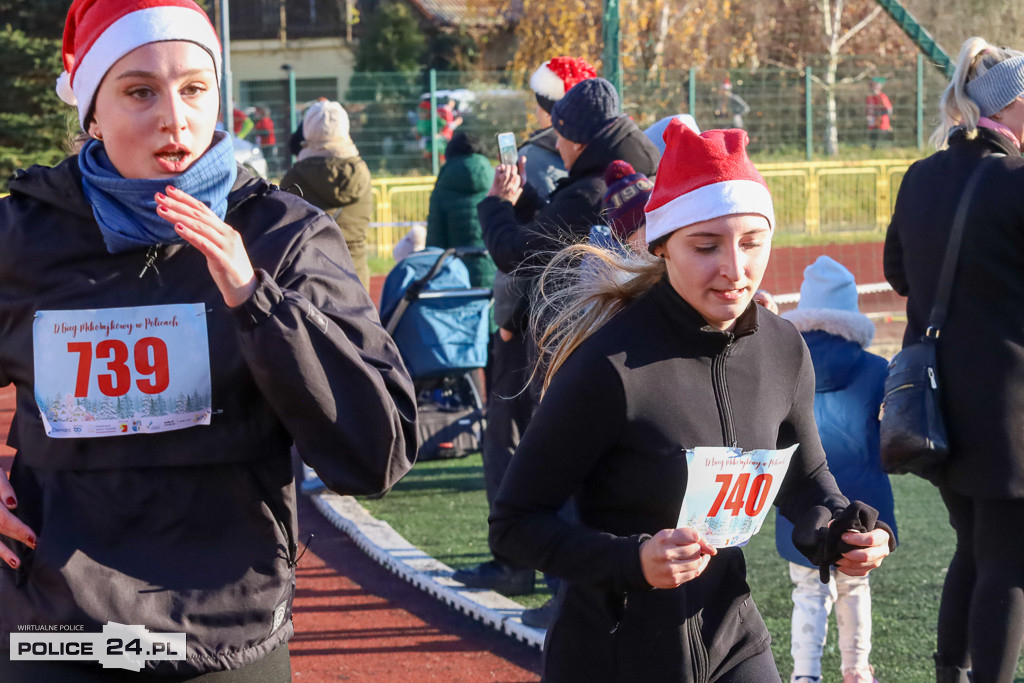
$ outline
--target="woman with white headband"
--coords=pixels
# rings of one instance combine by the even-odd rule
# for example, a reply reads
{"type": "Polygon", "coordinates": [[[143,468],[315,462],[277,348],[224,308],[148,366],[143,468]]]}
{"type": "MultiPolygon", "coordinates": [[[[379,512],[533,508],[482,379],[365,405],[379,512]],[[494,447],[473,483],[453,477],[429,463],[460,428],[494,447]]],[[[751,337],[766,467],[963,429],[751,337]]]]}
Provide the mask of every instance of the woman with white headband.
{"type": "Polygon", "coordinates": [[[18,400],[9,441],[16,451],[9,479],[0,475],[0,649],[0,681],[93,681],[130,680],[288,681],[295,570],[300,555],[290,449],[293,443],[331,489],[368,493],[386,490],[409,468],[415,449],[415,396],[397,349],[380,325],[334,221],[301,199],[267,184],[236,166],[229,137],[217,130],[221,76],[220,45],[207,15],[191,0],[74,0],[67,16],[58,93],[78,110],[79,121],[91,140],[57,168],[35,167],[17,174],[0,206],[0,387],[14,383],[18,400]],[[92,653],[77,651],[77,661],[21,661],[25,652],[12,641],[33,637],[33,630],[101,638],[92,653]]]}
{"type": "Polygon", "coordinates": [[[960,198],[976,169],[985,166],[967,211],[947,316],[937,343],[938,363],[950,449],[948,461],[930,477],[944,500],[957,541],[942,593],[935,658],[939,683],[966,683],[972,663],[974,683],[1012,681],[1024,633],[1024,545],[1016,540],[1024,523],[1024,270],[1024,159],[1020,153],[1024,136],[1024,54],[971,37],[962,46],[954,74],[940,101],[940,123],[931,140],[940,151],[910,167],[900,187],[884,247],[884,272],[895,291],[908,298],[905,345],[918,342],[927,329],[945,253],[960,198]]]}

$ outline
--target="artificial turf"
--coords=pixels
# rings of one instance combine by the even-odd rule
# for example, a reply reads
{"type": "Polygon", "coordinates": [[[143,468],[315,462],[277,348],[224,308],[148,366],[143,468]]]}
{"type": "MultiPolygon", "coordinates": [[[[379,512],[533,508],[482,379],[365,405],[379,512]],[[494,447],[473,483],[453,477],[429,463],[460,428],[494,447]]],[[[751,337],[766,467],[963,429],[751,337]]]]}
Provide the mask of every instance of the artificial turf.
{"type": "MultiPolygon", "coordinates": [[[[901,546],[871,577],[873,607],[872,662],[881,683],[930,683],[936,679],[932,662],[940,591],[955,539],[935,487],[913,476],[892,477],[901,546]]],[[[413,544],[453,568],[466,567],[491,558],[485,537],[487,509],[479,454],[461,459],[420,463],[383,499],[359,501],[375,516],[386,521],[413,544]]],[[[745,550],[751,592],[773,638],[773,653],[785,680],[791,671],[790,640],[791,585],[786,564],[775,551],[773,514],[745,550]]],[[[840,660],[833,616],[823,661],[824,681],[840,681],[840,660]]],[[[526,607],[537,607],[550,595],[538,576],[538,594],[515,598],[526,607]]],[[[1024,682],[1024,665],[1018,667],[1017,683],[1024,682]]]]}

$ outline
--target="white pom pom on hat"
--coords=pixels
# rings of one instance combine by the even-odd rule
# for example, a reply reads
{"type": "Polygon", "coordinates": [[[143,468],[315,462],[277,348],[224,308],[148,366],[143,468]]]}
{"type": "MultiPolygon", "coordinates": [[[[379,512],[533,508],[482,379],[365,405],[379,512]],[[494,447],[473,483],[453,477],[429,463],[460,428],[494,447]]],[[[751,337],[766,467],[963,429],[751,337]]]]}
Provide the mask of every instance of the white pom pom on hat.
{"type": "Polygon", "coordinates": [[[69,9],[64,30],[62,49],[64,71],[57,80],[56,91],[63,101],[78,108],[83,130],[97,90],[106,73],[119,59],[135,49],[152,42],[178,40],[196,43],[211,54],[219,85],[221,78],[221,46],[215,30],[205,12],[192,0],[75,0],[69,9]]]}
{"type": "Polygon", "coordinates": [[[529,83],[531,88],[535,93],[552,101],[559,101],[574,85],[583,80],[596,77],[596,70],[586,60],[562,56],[554,58],[543,64],[531,75],[529,83]]]}
{"type": "Polygon", "coordinates": [[[748,213],[763,215],[767,220],[770,228],[774,230],[775,222],[772,198],[766,183],[746,154],[747,133],[741,129],[711,130],[698,134],[677,119],[670,121],[664,132],[665,152],[660,161],[653,192],[645,208],[648,245],[684,226],[723,216],[748,213]]]}

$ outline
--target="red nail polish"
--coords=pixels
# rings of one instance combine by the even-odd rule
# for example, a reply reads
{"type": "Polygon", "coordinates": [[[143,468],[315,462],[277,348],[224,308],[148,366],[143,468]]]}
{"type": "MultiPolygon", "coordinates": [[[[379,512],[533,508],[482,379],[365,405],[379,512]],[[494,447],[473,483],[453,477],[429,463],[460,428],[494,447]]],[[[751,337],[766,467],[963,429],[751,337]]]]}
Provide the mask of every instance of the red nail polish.
{"type": "Polygon", "coordinates": [[[17,503],[16,499],[12,496],[10,496],[5,499],[5,504],[9,507],[14,508],[12,507],[16,507],[17,503]]]}
{"type": "Polygon", "coordinates": [[[33,536],[28,538],[26,543],[30,548],[35,549],[37,544],[37,539],[33,536]]]}
{"type": "Polygon", "coordinates": [[[18,561],[16,559],[12,559],[8,561],[8,563],[12,568],[17,569],[18,565],[18,561]]]}

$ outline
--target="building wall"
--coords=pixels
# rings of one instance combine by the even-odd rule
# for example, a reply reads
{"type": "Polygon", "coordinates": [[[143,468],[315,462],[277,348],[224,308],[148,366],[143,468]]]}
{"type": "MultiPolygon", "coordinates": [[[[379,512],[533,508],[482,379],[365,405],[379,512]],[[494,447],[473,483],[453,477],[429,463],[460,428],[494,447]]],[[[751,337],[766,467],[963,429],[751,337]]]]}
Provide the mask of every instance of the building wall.
{"type": "Polygon", "coordinates": [[[342,38],[313,38],[283,42],[276,40],[231,40],[232,93],[237,102],[240,96],[239,84],[243,81],[287,81],[287,72],[282,69],[283,64],[291,65],[297,79],[314,79],[333,78],[337,80],[338,92],[323,94],[332,99],[341,99],[346,90],[353,71],[354,55],[348,43],[342,38]]]}

